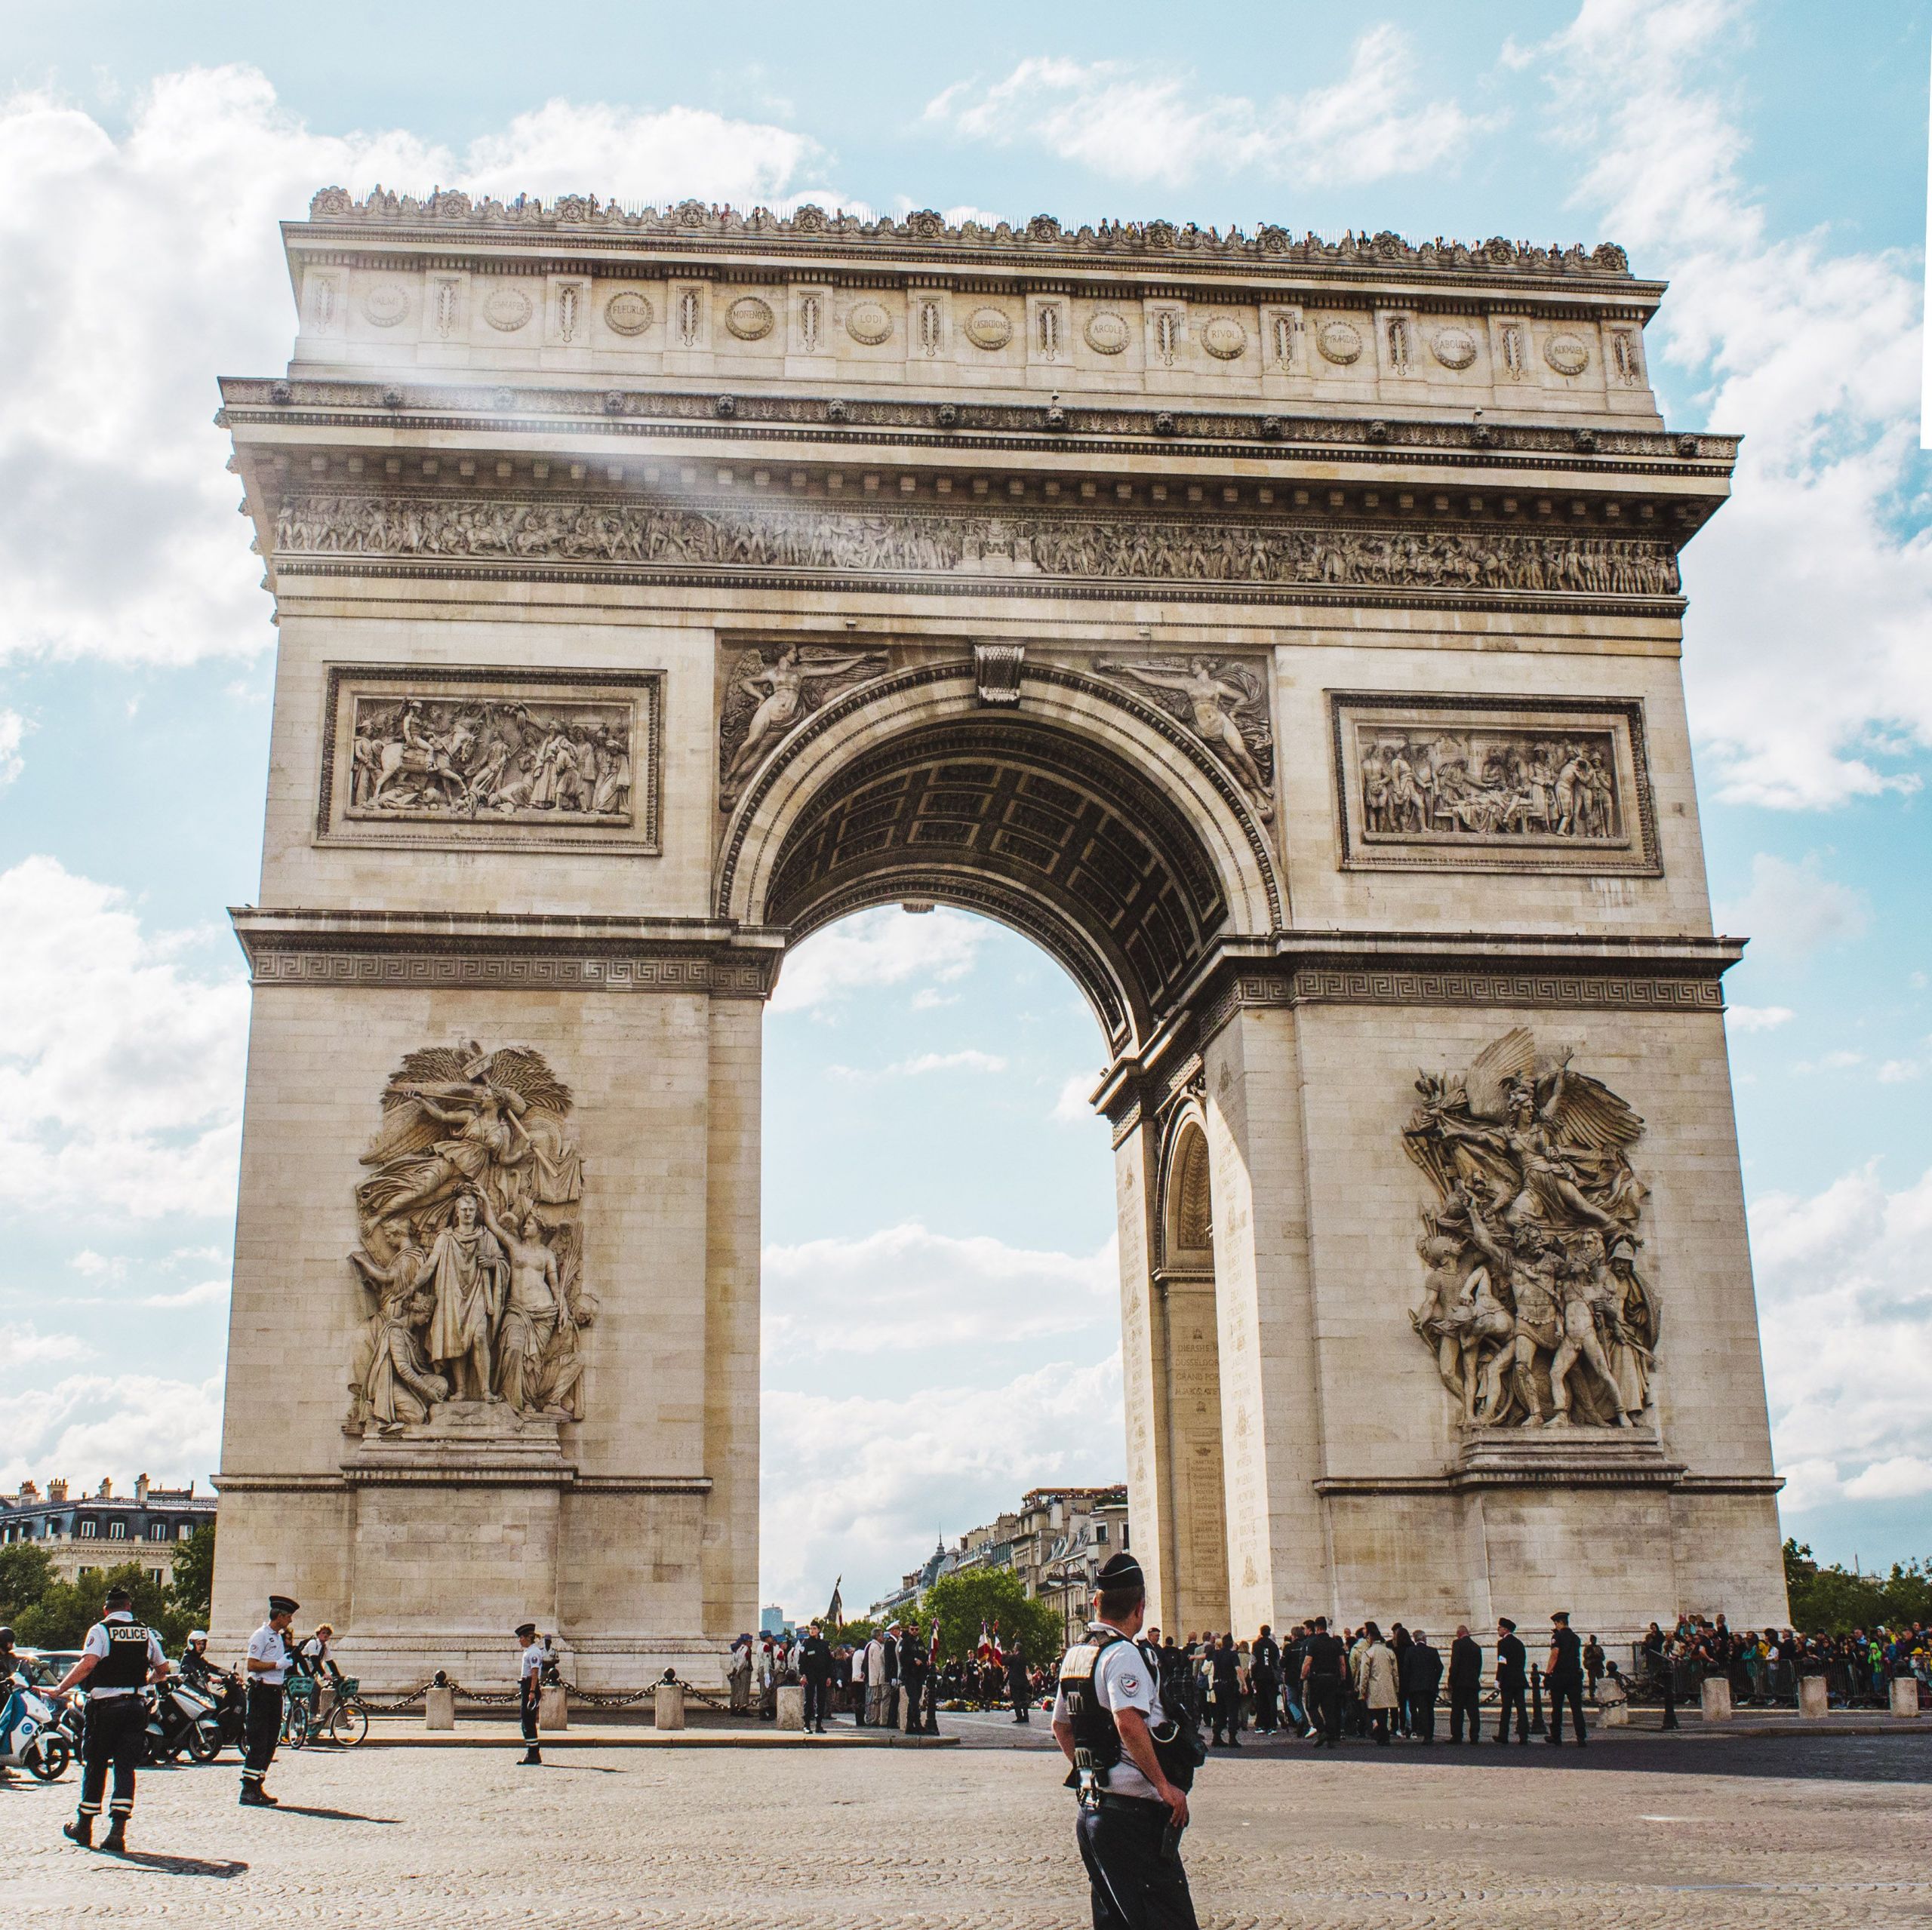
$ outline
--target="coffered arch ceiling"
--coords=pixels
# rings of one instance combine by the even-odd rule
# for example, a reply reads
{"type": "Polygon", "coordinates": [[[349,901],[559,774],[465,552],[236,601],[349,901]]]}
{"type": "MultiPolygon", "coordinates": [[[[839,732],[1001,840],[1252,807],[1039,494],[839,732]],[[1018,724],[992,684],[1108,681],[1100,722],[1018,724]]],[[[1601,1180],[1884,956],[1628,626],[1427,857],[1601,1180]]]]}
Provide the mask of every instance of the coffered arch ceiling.
{"type": "Polygon", "coordinates": [[[1115,1050],[1146,1034],[1226,920],[1229,906],[1215,866],[1195,831],[1161,789],[1113,748],[1025,713],[982,711],[910,727],[844,763],[818,788],[789,827],[771,872],[764,917],[799,936],[852,911],[884,902],[930,900],[983,912],[1032,936],[1063,963],[1087,995],[1115,1050]]]}

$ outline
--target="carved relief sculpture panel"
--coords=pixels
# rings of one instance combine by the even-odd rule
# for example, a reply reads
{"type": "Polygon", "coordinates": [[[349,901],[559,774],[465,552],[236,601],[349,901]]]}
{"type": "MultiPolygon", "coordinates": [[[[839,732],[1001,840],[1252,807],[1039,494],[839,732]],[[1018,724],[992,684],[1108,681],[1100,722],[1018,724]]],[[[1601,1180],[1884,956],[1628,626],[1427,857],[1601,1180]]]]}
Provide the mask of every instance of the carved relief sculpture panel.
{"type": "Polygon", "coordinates": [[[1635,1428],[1649,1411],[1661,1317],[1657,1295],[1640,1265],[1647,1190],[1634,1174],[1626,1154],[1643,1133],[1641,1118],[1598,1080],[1573,1070],[1568,1051],[1541,1055],[1528,1028],[1516,1028],[1483,1050],[1466,1072],[1418,1076],[1419,1103],[1404,1132],[1404,1150],[1433,1184],[1438,1197],[1417,1246],[1428,1274],[1426,1297],[1410,1317],[1416,1333],[1431,1350],[1466,1429],[1587,1425],[1635,1428]]]}
{"type": "Polygon", "coordinates": [[[406,1056],[383,1092],[381,1129],[361,1160],[369,1175],[355,1188],[362,1243],[348,1258],[368,1302],[368,1315],[352,1351],[347,1433],[368,1438],[457,1427],[466,1431],[519,1431],[527,1422],[570,1422],[583,1418],[583,1333],[594,1322],[598,1304],[581,1277],[583,1162],[569,1123],[572,1096],[537,1052],[510,1046],[487,1053],[474,1043],[423,1048],[406,1056]]]}
{"type": "Polygon", "coordinates": [[[1661,868],[1649,786],[1642,705],[1635,701],[1330,693],[1342,860],[1348,868],[1660,873],[1661,868]]]}
{"type": "Polygon", "coordinates": [[[330,668],[316,834],[318,843],[536,850],[586,848],[656,853],[662,672],[625,672],[575,677],[494,668],[411,670],[375,665],[337,665],[330,668]]]}

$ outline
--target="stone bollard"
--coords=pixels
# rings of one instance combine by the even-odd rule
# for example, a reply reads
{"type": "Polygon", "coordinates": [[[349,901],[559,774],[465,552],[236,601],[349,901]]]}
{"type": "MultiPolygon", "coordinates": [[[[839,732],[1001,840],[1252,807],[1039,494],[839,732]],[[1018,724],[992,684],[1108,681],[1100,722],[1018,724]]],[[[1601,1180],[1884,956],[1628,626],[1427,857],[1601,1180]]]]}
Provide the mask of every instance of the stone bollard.
{"type": "Polygon", "coordinates": [[[776,1727],[781,1731],[802,1732],[804,1728],[804,1692],[802,1685],[780,1685],[776,1690],[776,1727]]]}
{"type": "Polygon", "coordinates": [[[1829,1706],[1828,1684],[1824,1676],[1814,1674],[1800,1676],[1798,1683],[1798,1714],[1804,1719],[1823,1719],[1828,1716],[1829,1706]]]}
{"type": "Polygon", "coordinates": [[[1605,1699],[1601,1704],[1599,1722],[1604,1727],[1626,1726],[1629,1723],[1629,1709],[1627,1699],[1620,1697],[1612,1699],[1605,1699]]]}
{"type": "Polygon", "coordinates": [[[658,1732],[681,1731],[685,1728],[685,1692],[681,1683],[673,1683],[657,1684],[654,1693],[654,1725],[658,1732]]]}
{"type": "Polygon", "coordinates": [[[433,1686],[426,1690],[425,1701],[425,1727],[429,1731],[451,1731],[455,1728],[454,1693],[452,1688],[433,1686]]]}
{"type": "Polygon", "coordinates": [[[1719,1676],[1706,1676],[1701,1684],[1702,1713],[1706,1722],[1726,1722],[1732,1719],[1733,1707],[1730,1686],[1727,1679],[1719,1676]]]}
{"type": "Polygon", "coordinates": [[[540,1692],[538,1726],[540,1731],[562,1732],[568,1729],[568,1691],[564,1685],[558,1684],[543,1686],[540,1692]]]}
{"type": "Polygon", "coordinates": [[[1920,1713],[1919,1685],[1915,1676],[1899,1676],[1893,1679],[1890,1683],[1890,1712],[1894,1717],[1916,1718],[1920,1713]]]}

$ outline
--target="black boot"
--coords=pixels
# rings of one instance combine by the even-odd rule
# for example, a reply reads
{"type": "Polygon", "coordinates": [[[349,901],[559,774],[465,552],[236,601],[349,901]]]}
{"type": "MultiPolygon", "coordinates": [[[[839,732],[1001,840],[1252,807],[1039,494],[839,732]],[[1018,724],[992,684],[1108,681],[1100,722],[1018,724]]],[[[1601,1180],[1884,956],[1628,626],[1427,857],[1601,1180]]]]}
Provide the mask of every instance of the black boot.
{"type": "Polygon", "coordinates": [[[98,1847],[105,1853],[118,1854],[125,1852],[126,1849],[125,1836],[128,1819],[125,1815],[116,1815],[112,1817],[109,1831],[98,1847]]]}
{"type": "Polygon", "coordinates": [[[244,1783],[238,1802],[242,1806],[275,1806],[278,1800],[259,1784],[244,1783]]]}
{"type": "Polygon", "coordinates": [[[85,1849],[92,1848],[92,1815],[78,1813],[72,1822],[62,1825],[62,1833],[78,1846],[85,1849]]]}
{"type": "Polygon", "coordinates": [[[539,1748],[534,1744],[528,1749],[525,1756],[520,1759],[519,1766],[542,1766],[542,1759],[539,1748]]]}

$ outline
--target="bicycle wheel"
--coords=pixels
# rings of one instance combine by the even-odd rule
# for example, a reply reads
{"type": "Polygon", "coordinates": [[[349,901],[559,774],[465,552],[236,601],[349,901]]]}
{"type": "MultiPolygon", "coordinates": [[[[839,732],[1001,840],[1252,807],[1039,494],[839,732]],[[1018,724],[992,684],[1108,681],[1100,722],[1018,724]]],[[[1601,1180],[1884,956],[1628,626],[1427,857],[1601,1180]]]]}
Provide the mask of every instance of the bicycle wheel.
{"type": "Polygon", "coordinates": [[[285,1714],[282,1740],[289,1748],[298,1750],[304,1747],[311,1738],[306,1707],[300,1703],[291,1703],[285,1714]]]}
{"type": "Polygon", "coordinates": [[[338,1703],[331,1714],[329,1727],[331,1739],[340,1746],[354,1747],[365,1740],[368,1732],[368,1715],[359,1701],[352,1699],[338,1703]]]}

